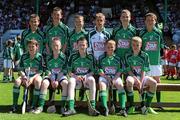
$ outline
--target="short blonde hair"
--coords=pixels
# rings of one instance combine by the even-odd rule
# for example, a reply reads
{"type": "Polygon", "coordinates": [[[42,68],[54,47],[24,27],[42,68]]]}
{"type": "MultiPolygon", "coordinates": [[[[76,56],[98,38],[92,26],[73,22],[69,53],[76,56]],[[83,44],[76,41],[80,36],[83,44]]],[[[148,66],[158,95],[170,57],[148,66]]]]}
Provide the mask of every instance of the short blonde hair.
{"type": "Polygon", "coordinates": [[[123,9],[121,12],[121,16],[123,13],[129,14],[127,15],[131,16],[131,12],[127,9],[123,9]]]}
{"type": "Polygon", "coordinates": [[[62,9],[58,7],[54,7],[53,10],[53,12],[58,11],[60,11],[61,15],[62,13],[62,9]]]}
{"type": "Polygon", "coordinates": [[[105,15],[102,13],[97,13],[96,15],[96,19],[99,18],[103,18],[105,21],[105,15]]]}
{"type": "Polygon", "coordinates": [[[115,40],[111,39],[110,39],[106,41],[105,44],[106,45],[111,44],[116,46],[116,44],[115,40]]]}
{"type": "Polygon", "coordinates": [[[133,41],[138,43],[142,43],[142,39],[138,36],[134,36],[136,37],[132,37],[132,43],[133,41]]]}
{"type": "Polygon", "coordinates": [[[155,20],[156,21],[157,21],[157,17],[155,13],[149,12],[151,13],[147,13],[145,16],[145,21],[147,17],[150,16],[154,18],[155,20]]]}

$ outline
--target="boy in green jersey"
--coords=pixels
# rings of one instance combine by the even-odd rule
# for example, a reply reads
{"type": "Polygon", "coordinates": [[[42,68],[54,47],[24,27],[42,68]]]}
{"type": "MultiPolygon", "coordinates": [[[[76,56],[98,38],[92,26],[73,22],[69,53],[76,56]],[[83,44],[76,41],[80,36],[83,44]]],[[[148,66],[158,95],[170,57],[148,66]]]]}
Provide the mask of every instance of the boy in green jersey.
{"type": "Polygon", "coordinates": [[[68,51],[69,55],[73,53],[75,51],[77,51],[77,40],[81,37],[87,37],[88,32],[86,30],[85,32],[84,25],[84,17],[80,15],[75,15],[75,21],[74,26],[75,24],[75,28],[74,30],[70,32],[69,36],[68,47],[68,51]]]}
{"type": "Polygon", "coordinates": [[[131,18],[131,14],[129,10],[125,9],[123,10],[122,10],[120,18],[121,24],[121,26],[117,28],[114,28],[112,34],[112,39],[114,39],[117,43],[117,45],[116,54],[122,58],[124,58],[126,52],[128,52],[131,48],[131,44],[130,46],[131,41],[130,41],[132,37],[134,37],[136,34],[136,28],[132,26],[130,22],[131,18]]]}
{"type": "Polygon", "coordinates": [[[62,46],[61,50],[64,54],[65,53],[67,45],[68,38],[69,34],[69,29],[64,23],[63,24],[61,20],[62,18],[62,11],[59,7],[55,7],[55,9],[54,7],[51,15],[52,19],[52,23],[49,23],[51,24],[47,26],[45,30],[45,37],[47,38],[45,38],[47,54],[52,54],[52,50],[51,47],[52,41],[54,37],[59,37],[59,40],[62,40],[60,41],[62,46]]]}
{"type": "MultiPolygon", "coordinates": [[[[120,19],[121,25],[120,27],[117,27],[113,29],[112,35],[112,39],[113,39],[117,42],[117,46],[116,53],[121,59],[124,59],[125,54],[131,49],[131,41],[130,41],[132,37],[134,37],[136,34],[136,28],[133,26],[132,26],[130,22],[131,18],[131,14],[129,10],[125,9],[121,11],[120,19]]],[[[122,75],[125,82],[126,76],[127,78],[127,73],[124,71],[122,75]]],[[[113,99],[116,100],[116,93],[114,90],[113,99]]]]}
{"type": "Polygon", "coordinates": [[[20,86],[22,85],[28,87],[32,85],[34,86],[33,97],[31,108],[33,109],[29,110],[32,112],[36,106],[37,103],[39,98],[39,93],[42,80],[41,73],[42,75],[42,70],[43,58],[41,54],[37,52],[38,50],[38,42],[34,39],[31,40],[27,42],[28,46],[28,52],[23,54],[23,55],[21,58],[19,65],[19,75],[20,75],[15,81],[13,88],[13,106],[10,112],[12,112],[12,113],[17,111],[18,100],[20,91],[20,86]],[[28,76],[29,74],[29,78],[28,80],[28,76]]]}
{"type": "Polygon", "coordinates": [[[14,58],[13,51],[13,41],[11,40],[7,40],[6,43],[6,45],[3,51],[3,60],[4,58],[3,62],[4,74],[3,78],[3,82],[8,82],[12,80],[12,71],[14,67],[14,61],[13,63],[14,58]]]}
{"type": "Polygon", "coordinates": [[[75,88],[89,88],[90,94],[89,92],[89,96],[90,104],[94,110],[92,114],[89,110],[89,115],[97,116],[99,113],[95,108],[95,99],[96,87],[96,83],[94,78],[93,75],[95,71],[95,60],[93,56],[93,55],[87,53],[87,48],[88,44],[86,38],[82,37],[77,41],[78,51],[72,54],[69,59],[68,64],[68,72],[70,77],[69,81],[68,90],[69,108],[68,111],[64,112],[63,116],[67,116],[71,115],[76,114],[76,112],[74,108],[74,100],[75,94],[74,96],[75,90],[75,88]]]}
{"type": "Polygon", "coordinates": [[[151,103],[156,90],[157,84],[156,80],[144,74],[150,70],[149,65],[149,59],[148,54],[142,51],[141,52],[142,43],[142,39],[139,37],[133,37],[131,47],[132,45],[132,52],[127,53],[125,57],[125,61],[126,69],[129,75],[126,80],[127,96],[127,98],[130,103],[130,107],[128,110],[128,114],[130,114],[134,113],[135,110],[134,105],[134,99],[133,86],[135,86],[138,88],[139,92],[142,96],[141,95],[142,101],[142,106],[141,111],[142,109],[142,114],[146,114],[149,113],[154,114],[158,114],[150,107],[151,105],[151,103]],[[147,90],[147,96],[145,93],[147,90]]]}
{"type": "MultiPolygon", "coordinates": [[[[88,32],[86,30],[85,32],[84,25],[84,17],[80,15],[75,15],[75,24],[74,22],[75,26],[75,28],[72,32],[71,31],[69,35],[68,48],[68,54],[70,55],[74,53],[74,52],[78,50],[77,44],[77,40],[81,37],[87,37],[88,32]]],[[[83,100],[84,98],[84,92],[85,92],[82,88],[79,92],[79,97],[82,97],[79,99],[83,100]]]]}
{"type": "Polygon", "coordinates": [[[28,48],[27,43],[30,40],[35,39],[38,43],[38,52],[42,54],[42,52],[44,48],[44,43],[45,45],[44,38],[45,38],[44,34],[38,27],[40,23],[40,19],[39,16],[35,14],[31,14],[30,17],[29,22],[30,28],[27,29],[22,32],[21,41],[20,43],[24,53],[28,51],[27,48],[28,48]]]}
{"type": "Polygon", "coordinates": [[[58,88],[62,87],[61,105],[62,109],[61,108],[61,113],[64,113],[65,109],[66,102],[67,98],[68,90],[67,92],[68,85],[68,81],[66,76],[64,75],[67,73],[66,68],[66,58],[64,54],[60,51],[61,47],[61,44],[59,38],[57,37],[58,38],[54,38],[52,42],[53,42],[52,45],[53,54],[48,56],[47,55],[46,61],[46,65],[47,69],[46,72],[46,76],[43,81],[41,86],[39,102],[38,106],[40,106],[33,112],[36,114],[38,114],[42,112],[43,110],[43,106],[44,106],[48,88],[52,90],[56,90],[58,88]]]}
{"type": "MultiPolygon", "coordinates": [[[[164,43],[162,37],[162,32],[156,27],[155,26],[157,20],[157,16],[153,13],[147,13],[145,16],[145,23],[146,27],[140,32],[140,36],[142,39],[143,40],[142,45],[142,50],[148,54],[149,55],[150,65],[150,70],[147,74],[148,76],[152,76],[157,82],[158,83],[160,83],[160,77],[162,74],[162,69],[160,63],[160,52],[161,48],[164,48],[164,43]]],[[[156,96],[158,104],[160,101],[160,92],[156,92],[156,96]]]]}
{"type": "Polygon", "coordinates": [[[110,39],[105,42],[105,54],[104,54],[101,56],[100,56],[98,64],[99,69],[98,72],[100,76],[99,79],[100,95],[99,93],[102,104],[103,108],[104,108],[103,115],[108,116],[108,112],[109,112],[107,105],[107,93],[106,91],[108,86],[114,87],[117,89],[119,98],[120,108],[121,108],[120,112],[119,112],[122,116],[127,117],[127,114],[125,110],[125,104],[126,100],[125,92],[122,80],[120,77],[120,73],[121,74],[123,70],[122,69],[122,62],[121,60],[114,52],[116,48],[116,43],[115,41],[110,39]]]}

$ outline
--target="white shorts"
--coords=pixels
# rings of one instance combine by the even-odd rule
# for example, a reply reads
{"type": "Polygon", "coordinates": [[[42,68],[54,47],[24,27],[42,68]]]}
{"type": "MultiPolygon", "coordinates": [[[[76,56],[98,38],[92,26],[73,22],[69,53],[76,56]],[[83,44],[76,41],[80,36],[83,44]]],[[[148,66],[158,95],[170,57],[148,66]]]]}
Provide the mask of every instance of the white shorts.
{"type": "MultiPolygon", "coordinates": [[[[89,85],[87,81],[91,79],[93,79],[94,83],[95,82],[95,78],[92,76],[88,76],[88,78],[87,76],[83,82],[85,84],[83,84],[85,88],[89,88],[89,85]]],[[[76,80],[76,87],[74,88],[78,89],[82,88],[82,81],[78,80],[76,80]]],[[[76,79],[74,78],[69,78],[72,79],[76,79]]]]}
{"type": "Polygon", "coordinates": [[[180,62],[178,62],[177,64],[177,68],[178,66],[180,69],[180,62]]]}
{"type": "Polygon", "coordinates": [[[161,59],[161,65],[168,65],[168,63],[166,59],[161,59]]]}
{"type": "Polygon", "coordinates": [[[169,66],[171,66],[175,67],[176,65],[176,63],[173,63],[169,62],[169,66]]]}
{"type": "Polygon", "coordinates": [[[162,66],[160,65],[150,65],[150,72],[149,70],[146,74],[146,76],[161,76],[162,74],[162,66]]]}
{"type": "Polygon", "coordinates": [[[10,59],[4,59],[3,63],[3,67],[6,68],[14,68],[14,64],[12,60],[10,59]]]}
{"type": "MultiPolygon", "coordinates": [[[[104,82],[108,87],[109,85],[109,81],[103,77],[100,76],[99,78],[99,82],[104,82]]],[[[115,84],[119,82],[121,82],[122,86],[123,84],[123,82],[121,78],[119,78],[121,77],[117,78],[113,84],[115,84]]]]}

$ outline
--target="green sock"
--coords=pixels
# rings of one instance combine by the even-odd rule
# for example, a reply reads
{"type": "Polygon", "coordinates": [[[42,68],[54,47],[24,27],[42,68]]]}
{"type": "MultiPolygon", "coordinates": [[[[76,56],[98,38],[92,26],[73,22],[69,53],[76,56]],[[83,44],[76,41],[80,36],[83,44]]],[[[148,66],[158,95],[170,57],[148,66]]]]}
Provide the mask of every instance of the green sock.
{"type": "Polygon", "coordinates": [[[42,107],[42,109],[45,103],[46,95],[47,94],[40,93],[39,98],[39,102],[38,103],[39,107],[42,107]]]}
{"type": "Polygon", "coordinates": [[[95,100],[91,100],[90,102],[92,107],[95,108],[96,104],[95,100]]]}
{"type": "Polygon", "coordinates": [[[127,101],[129,102],[130,106],[134,106],[134,95],[133,91],[128,91],[127,94],[127,101]]]}
{"type": "Polygon", "coordinates": [[[119,90],[118,91],[119,101],[121,109],[125,109],[126,104],[125,106],[126,102],[125,90],[123,89],[119,90]]]}
{"type": "Polygon", "coordinates": [[[13,105],[17,106],[18,102],[19,95],[20,91],[20,87],[13,86],[13,105]]]}
{"type": "Polygon", "coordinates": [[[157,102],[160,102],[161,98],[161,93],[162,92],[158,91],[157,90],[156,95],[157,102]]]}
{"type": "Polygon", "coordinates": [[[39,96],[40,90],[35,88],[33,92],[33,96],[32,107],[35,107],[39,98],[39,96]]]}
{"type": "Polygon", "coordinates": [[[101,90],[103,91],[100,91],[100,95],[101,101],[103,107],[108,108],[107,105],[107,92],[105,90],[101,90]]]}
{"type": "Polygon", "coordinates": [[[143,107],[145,105],[146,95],[147,97],[147,92],[145,91],[144,90],[141,96],[141,106],[143,107]]]}
{"type": "Polygon", "coordinates": [[[154,94],[155,93],[149,92],[147,92],[146,107],[150,107],[154,94]]]}
{"type": "Polygon", "coordinates": [[[66,106],[67,96],[62,96],[61,99],[61,107],[65,107],[66,106]]]}
{"type": "Polygon", "coordinates": [[[69,109],[72,110],[74,109],[74,100],[69,100],[69,109]]]}
{"type": "Polygon", "coordinates": [[[4,81],[8,78],[6,76],[3,76],[3,81],[4,81]]]}

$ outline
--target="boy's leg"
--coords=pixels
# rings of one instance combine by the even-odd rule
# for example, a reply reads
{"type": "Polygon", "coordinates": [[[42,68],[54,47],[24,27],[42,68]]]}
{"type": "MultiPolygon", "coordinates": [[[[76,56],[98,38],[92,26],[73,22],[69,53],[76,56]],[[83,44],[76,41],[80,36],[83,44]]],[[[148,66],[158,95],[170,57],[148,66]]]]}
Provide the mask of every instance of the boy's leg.
{"type": "Polygon", "coordinates": [[[64,76],[61,80],[59,84],[61,85],[62,89],[61,103],[61,113],[62,115],[65,111],[66,104],[68,93],[68,82],[67,77],[64,76]]]}
{"type": "Polygon", "coordinates": [[[61,115],[66,116],[77,114],[76,113],[76,112],[74,108],[74,103],[75,103],[74,99],[75,95],[76,79],[72,77],[69,79],[68,86],[68,97],[69,103],[68,107],[69,105],[69,110],[65,112],[61,115]]]}
{"type": "Polygon", "coordinates": [[[154,95],[157,87],[157,83],[156,80],[155,80],[150,77],[146,77],[144,81],[145,81],[144,86],[146,86],[150,89],[147,91],[146,103],[147,111],[145,112],[148,112],[152,114],[158,114],[158,113],[154,111],[151,107],[151,103],[154,95]]]}
{"type": "Polygon", "coordinates": [[[117,89],[118,91],[119,103],[121,108],[120,112],[120,116],[121,115],[125,117],[127,117],[127,114],[125,108],[126,110],[126,97],[123,83],[121,78],[119,78],[115,80],[113,84],[117,89]]]}
{"type": "Polygon", "coordinates": [[[103,77],[99,77],[99,81],[100,93],[99,93],[102,105],[102,107],[106,110],[102,112],[104,112],[103,115],[108,116],[109,112],[107,104],[107,85],[108,81],[104,78],[103,77]]]}
{"type": "Polygon", "coordinates": [[[96,109],[96,103],[95,99],[96,91],[96,82],[94,77],[92,76],[88,76],[90,77],[85,78],[84,85],[85,83],[85,87],[89,87],[89,91],[90,91],[89,97],[91,105],[92,106],[94,110],[92,112],[89,108],[89,115],[91,115],[96,116],[100,114],[96,109]]]}
{"type": "Polygon", "coordinates": [[[129,76],[128,76],[126,80],[126,84],[127,94],[127,100],[129,104],[130,105],[128,110],[128,114],[130,114],[134,113],[135,109],[134,104],[134,94],[133,90],[134,82],[135,82],[133,77],[129,76]]]}
{"type": "Polygon", "coordinates": [[[20,76],[15,82],[13,88],[13,106],[10,112],[12,112],[10,113],[16,112],[17,108],[19,95],[20,91],[21,80],[20,76]]]}
{"type": "Polygon", "coordinates": [[[36,76],[38,77],[34,78],[33,82],[35,87],[33,92],[33,96],[32,105],[31,104],[32,108],[36,107],[39,97],[41,84],[42,80],[42,77],[40,76],[36,76]]]}
{"type": "Polygon", "coordinates": [[[43,109],[45,102],[48,88],[50,84],[49,80],[48,79],[44,79],[42,82],[41,88],[40,91],[39,99],[38,104],[38,108],[33,112],[36,114],[38,114],[42,112],[43,110],[43,109]]]}

